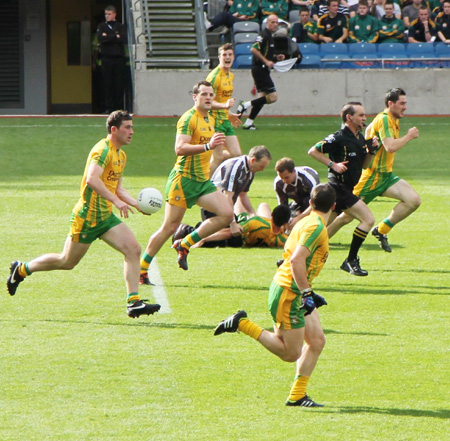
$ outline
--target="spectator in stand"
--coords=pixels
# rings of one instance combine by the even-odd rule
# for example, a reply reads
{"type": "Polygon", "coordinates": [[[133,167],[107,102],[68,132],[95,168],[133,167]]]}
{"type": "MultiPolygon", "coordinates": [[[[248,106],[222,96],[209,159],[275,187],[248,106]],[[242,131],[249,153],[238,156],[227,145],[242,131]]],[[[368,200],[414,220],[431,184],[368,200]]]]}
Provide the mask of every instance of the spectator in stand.
{"type": "MultiPolygon", "coordinates": [[[[329,12],[328,5],[328,0],[317,0],[314,4],[311,10],[311,13],[313,20],[318,21],[320,17],[329,12]]],[[[349,10],[348,5],[345,0],[338,0],[339,5],[338,9],[338,13],[349,16],[349,10]]]]}
{"type": "Polygon", "coordinates": [[[358,14],[354,17],[350,18],[349,23],[349,33],[348,42],[353,43],[361,42],[374,43],[378,41],[378,29],[379,27],[378,20],[374,17],[368,14],[369,10],[369,6],[367,0],[359,0],[358,5],[358,14]]]}
{"type": "Polygon", "coordinates": [[[428,3],[429,8],[432,12],[431,14],[431,18],[435,21],[436,16],[441,12],[443,12],[443,3],[446,1],[444,0],[429,0],[428,3]]]}
{"type": "Polygon", "coordinates": [[[315,0],[290,0],[290,10],[301,10],[305,7],[309,9],[313,5],[314,1],[315,0]]]}
{"type": "Polygon", "coordinates": [[[300,21],[293,24],[291,28],[291,37],[295,39],[297,43],[318,43],[317,24],[311,20],[310,15],[310,10],[306,7],[301,7],[299,14],[300,21]]]}
{"type": "Polygon", "coordinates": [[[385,14],[380,21],[379,28],[379,38],[378,42],[380,43],[403,42],[405,29],[403,21],[394,15],[394,5],[392,1],[387,1],[384,6],[385,14]]]}
{"type": "MultiPolygon", "coordinates": [[[[381,19],[385,14],[384,5],[386,4],[386,0],[374,0],[373,6],[371,8],[370,12],[376,19],[381,20],[381,19]]],[[[393,2],[394,6],[394,15],[396,18],[401,19],[402,17],[402,10],[398,3],[397,4],[394,0],[393,2]]]]}
{"type": "Polygon", "coordinates": [[[436,26],[434,22],[430,19],[430,15],[428,7],[422,5],[419,10],[419,15],[417,19],[412,22],[408,32],[408,43],[414,43],[425,42],[432,43],[436,36],[436,26]]]}
{"type": "MultiPolygon", "coordinates": [[[[413,21],[417,19],[419,15],[419,11],[422,5],[422,0],[412,0],[412,4],[409,5],[404,7],[402,11],[402,18],[404,22],[405,28],[405,29],[409,29],[413,21]]],[[[429,11],[429,16],[431,16],[431,11],[429,11]]]]}
{"type": "Polygon", "coordinates": [[[332,42],[341,43],[345,42],[348,36],[348,16],[338,13],[339,5],[339,0],[328,0],[328,6],[329,12],[325,14],[319,19],[317,27],[319,39],[320,42],[324,43],[328,43],[332,42]]]}
{"type": "Polygon", "coordinates": [[[439,40],[447,44],[450,44],[450,0],[444,0],[443,5],[443,12],[441,12],[436,16],[437,34],[439,40]]]}
{"type": "Polygon", "coordinates": [[[250,0],[240,0],[232,2],[232,3],[228,11],[224,11],[218,14],[210,21],[207,19],[205,13],[205,26],[208,32],[222,26],[225,26],[231,29],[235,23],[243,21],[254,21],[259,22],[258,13],[258,9],[259,5],[258,1],[250,0]]]}
{"type": "Polygon", "coordinates": [[[268,17],[273,14],[278,16],[278,18],[288,22],[289,0],[261,0],[260,4],[260,8],[262,17],[262,21],[268,17]]]}

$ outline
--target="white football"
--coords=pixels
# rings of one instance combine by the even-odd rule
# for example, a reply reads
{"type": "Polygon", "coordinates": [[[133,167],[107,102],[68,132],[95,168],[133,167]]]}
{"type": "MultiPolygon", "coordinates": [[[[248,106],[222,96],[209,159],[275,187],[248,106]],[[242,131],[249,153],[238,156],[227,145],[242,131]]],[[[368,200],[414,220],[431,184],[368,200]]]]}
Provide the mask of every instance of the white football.
{"type": "Polygon", "coordinates": [[[161,193],[157,189],[153,188],[145,188],[140,191],[138,198],[138,205],[140,209],[143,212],[147,214],[153,214],[159,211],[163,204],[163,198],[161,193]]]}

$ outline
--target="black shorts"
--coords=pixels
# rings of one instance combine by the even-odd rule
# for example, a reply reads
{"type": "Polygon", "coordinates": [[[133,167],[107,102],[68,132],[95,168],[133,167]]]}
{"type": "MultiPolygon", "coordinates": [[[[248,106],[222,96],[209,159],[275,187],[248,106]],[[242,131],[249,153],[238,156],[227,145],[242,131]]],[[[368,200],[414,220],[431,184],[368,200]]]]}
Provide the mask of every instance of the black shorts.
{"type": "Polygon", "coordinates": [[[347,209],[352,207],[354,205],[360,200],[357,196],[353,194],[352,189],[351,189],[340,182],[339,181],[330,179],[328,182],[334,189],[336,193],[336,207],[334,211],[339,214],[347,209]]]}
{"type": "Polygon", "coordinates": [[[277,91],[270,75],[270,69],[266,67],[253,66],[251,72],[258,92],[263,92],[267,94],[272,93],[277,91]]]}

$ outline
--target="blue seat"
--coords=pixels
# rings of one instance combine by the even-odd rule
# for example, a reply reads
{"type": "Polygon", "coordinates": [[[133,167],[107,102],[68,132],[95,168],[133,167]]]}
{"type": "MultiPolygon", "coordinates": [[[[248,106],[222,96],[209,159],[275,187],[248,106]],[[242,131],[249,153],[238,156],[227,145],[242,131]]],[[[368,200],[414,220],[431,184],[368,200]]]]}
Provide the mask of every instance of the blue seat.
{"type": "Polygon", "coordinates": [[[348,67],[351,68],[361,69],[380,68],[381,66],[381,62],[379,58],[378,54],[354,54],[350,57],[356,60],[348,63],[348,67]]]}
{"type": "Polygon", "coordinates": [[[450,57],[450,44],[447,44],[443,42],[437,42],[435,45],[435,53],[438,54],[440,55],[438,56],[443,56],[450,57]]]}
{"type": "Polygon", "coordinates": [[[343,54],[348,55],[348,51],[347,44],[345,43],[324,43],[320,45],[320,52],[321,56],[326,55],[339,54],[343,54]]]}
{"type": "Polygon", "coordinates": [[[243,33],[258,33],[258,35],[260,31],[260,27],[259,23],[251,21],[242,21],[234,23],[232,30],[232,34],[243,33]]]}
{"type": "Polygon", "coordinates": [[[238,33],[233,35],[234,44],[247,43],[254,43],[258,35],[258,33],[238,33]]]}
{"type": "Polygon", "coordinates": [[[433,54],[435,53],[435,49],[433,44],[431,43],[409,43],[407,44],[406,45],[406,53],[411,56],[419,56],[422,54],[433,54]]]}
{"type": "Polygon", "coordinates": [[[383,57],[388,57],[392,54],[399,55],[403,54],[406,55],[406,51],[405,44],[403,43],[381,43],[377,45],[378,47],[378,54],[382,56],[383,57]]]}
{"type": "Polygon", "coordinates": [[[333,54],[329,53],[329,54],[324,55],[321,57],[322,67],[326,69],[338,69],[347,67],[348,63],[349,62],[343,62],[338,60],[344,59],[348,59],[350,55],[346,54],[333,54]],[[324,61],[324,59],[331,60],[337,60],[335,61],[324,61]]]}
{"type": "Polygon", "coordinates": [[[422,54],[411,54],[411,58],[415,58],[415,60],[411,60],[410,65],[410,67],[423,68],[430,68],[441,67],[441,63],[437,58],[436,54],[424,53],[422,54]],[[419,58],[420,60],[417,59],[419,58]]]}
{"type": "Polygon", "coordinates": [[[252,60],[253,56],[251,55],[238,55],[235,59],[233,64],[233,68],[238,69],[246,69],[251,68],[252,64],[252,60]]]}
{"type": "Polygon", "coordinates": [[[294,68],[307,69],[317,69],[321,68],[321,59],[319,55],[309,54],[305,55],[303,55],[302,61],[300,64],[294,65],[294,68]]]}
{"type": "Polygon", "coordinates": [[[251,43],[239,43],[241,44],[236,44],[234,48],[235,57],[237,57],[239,55],[250,55],[251,53],[251,48],[253,44],[251,43]]]}
{"type": "Polygon", "coordinates": [[[320,47],[318,44],[314,43],[298,43],[298,47],[302,55],[319,55],[320,49],[319,51],[320,47]]]}
{"type": "Polygon", "coordinates": [[[387,58],[385,57],[381,57],[384,58],[384,67],[387,68],[401,69],[402,68],[408,68],[410,67],[410,63],[409,58],[406,54],[407,53],[402,53],[398,54],[392,53],[387,58]]]}
{"type": "Polygon", "coordinates": [[[377,52],[377,48],[376,44],[362,42],[364,43],[352,43],[348,44],[348,51],[350,56],[354,54],[374,54],[377,52]]]}

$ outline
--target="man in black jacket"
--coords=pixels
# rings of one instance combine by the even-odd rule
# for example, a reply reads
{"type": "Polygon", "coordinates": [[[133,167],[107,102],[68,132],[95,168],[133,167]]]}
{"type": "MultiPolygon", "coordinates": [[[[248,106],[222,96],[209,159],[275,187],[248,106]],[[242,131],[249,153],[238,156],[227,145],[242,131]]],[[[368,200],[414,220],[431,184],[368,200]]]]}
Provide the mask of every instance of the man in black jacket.
{"type": "Polygon", "coordinates": [[[126,26],[116,21],[117,12],[115,6],[107,6],[105,9],[105,22],[100,24],[97,29],[97,36],[100,44],[100,48],[102,63],[102,76],[105,89],[105,99],[106,113],[123,108],[123,102],[125,78],[125,55],[124,46],[127,42],[126,26]]]}

